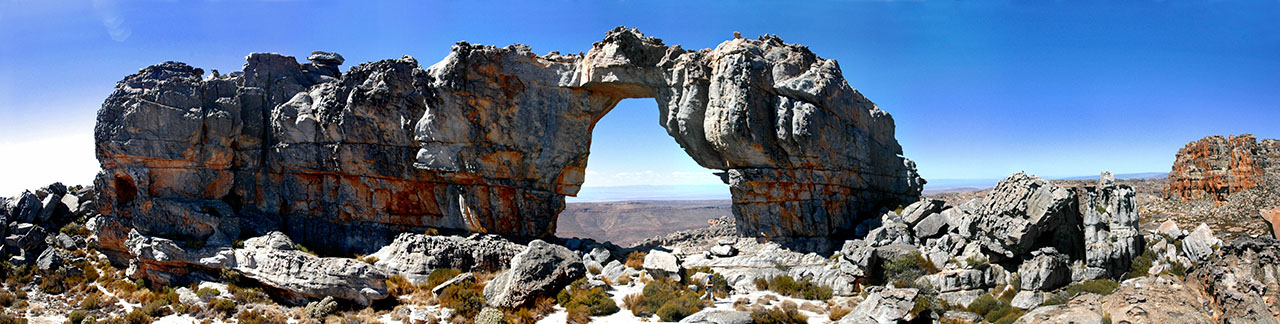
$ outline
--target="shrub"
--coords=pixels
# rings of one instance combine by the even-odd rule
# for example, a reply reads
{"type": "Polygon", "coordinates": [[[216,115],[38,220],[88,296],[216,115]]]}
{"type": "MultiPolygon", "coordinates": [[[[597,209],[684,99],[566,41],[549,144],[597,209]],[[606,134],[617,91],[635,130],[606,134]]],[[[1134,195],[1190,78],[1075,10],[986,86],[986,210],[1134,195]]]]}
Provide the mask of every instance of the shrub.
{"type": "Polygon", "coordinates": [[[259,303],[269,301],[269,296],[259,288],[247,288],[234,285],[228,285],[233,300],[238,303],[245,304],[259,303]]]}
{"type": "Polygon", "coordinates": [[[779,307],[775,307],[770,309],[759,308],[751,313],[752,321],[757,324],[802,324],[807,323],[807,317],[800,313],[795,309],[786,309],[779,307]]]}
{"type": "Polygon", "coordinates": [[[753,280],[754,287],[758,290],[768,290],[769,288],[769,280],[765,278],[757,278],[753,280]]]}
{"type": "Polygon", "coordinates": [[[86,317],[86,313],[82,310],[75,310],[70,313],[67,317],[67,321],[73,324],[80,324],[86,317]]]}
{"type": "Polygon", "coordinates": [[[81,309],[92,310],[100,308],[102,305],[100,294],[95,293],[91,293],[86,296],[79,304],[81,309]]]}
{"type": "Polygon", "coordinates": [[[656,313],[662,321],[671,322],[676,322],[701,310],[704,306],[701,300],[695,294],[683,294],[676,298],[667,301],[660,307],[656,313]]]}
{"type": "Polygon", "coordinates": [[[0,324],[27,324],[28,320],[24,318],[18,318],[12,317],[0,311],[0,324]]]}
{"type": "Polygon", "coordinates": [[[356,257],[357,260],[371,265],[376,263],[380,260],[376,257],[371,255],[368,256],[358,255],[356,257]]]}
{"type": "Polygon", "coordinates": [[[625,275],[618,277],[615,282],[618,285],[629,285],[632,281],[631,277],[626,275],[625,275]]]}
{"type": "Polygon", "coordinates": [[[196,292],[197,297],[203,300],[208,300],[220,296],[222,292],[215,288],[203,287],[204,288],[199,288],[196,292]]]}
{"type": "Polygon", "coordinates": [[[1148,248],[1140,255],[1132,260],[1128,275],[1125,277],[1131,279],[1146,276],[1148,275],[1150,268],[1157,257],[1154,251],[1149,248],[1150,244],[1148,244],[1148,248]]]}
{"type": "Polygon", "coordinates": [[[141,308],[142,312],[152,317],[161,317],[168,314],[170,311],[167,307],[169,303],[165,300],[160,300],[158,299],[146,304],[141,308]]]}
{"type": "Polygon", "coordinates": [[[213,301],[209,304],[211,309],[218,313],[229,315],[235,312],[236,307],[236,303],[230,300],[220,298],[213,301]]]}
{"type": "Polygon", "coordinates": [[[593,275],[599,275],[601,272],[602,271],[600,267],[594,265],[587,268],[588,272],[589,273],[593,275]]]}
{"type": "Polygon", "coordinates": [[[388,293],[393,296],[399,296],[411,294],[415,291],[416,287],[407,279],[402,275],[394,275],[389,277],[385,281],[388,293]]]}
{"type": "Polygon", "coordinates": [[[455,316],[461,316],[464,318],[471,318],[480,312],[485,303],[481,287],[473,282],[466,282],[450,286],[444,289],[438,297],[437,297],[441,306],[450,308],[455,311],[455,316]]]}
{"type": "Polygon", "coordinates": [[[566,323],[571,324],[585,324],[591,322],[589,308],[583,305],[577,305],[572,307],[568,307],[567,310],[568,315],[567,318],[566,323]]]}
{"type": "Polygon", "coordinates": [[[970,312],[982,315],[986,314],[998,306],[999,302],[998,300],[989,294],[985,294],[971,302],[967,309],[970,312]]]}
{"type": "Polygon", "coordinates": [[[461,273],[461,271],[457,269],[447,268],[440,268],[432,271],[427,277],[425,286],[429,289],[433,288],[455,277],[461,273]]]}
{"type": "Polygon", "coordinates": [[[1067,294],[1063,291],[1057,293],[1049,294],[1042,303],[1041,306],[1059,305],[1064,304],[1070,301],[1073,296],[1067,294]]]}
{"type": "Polygon", "coordinates": [[[647,252],[640,252],[636,251],[629,254],[626,259],[625,266],[635,269],[642,269],[645,257],[647,256],[647,252]]]}
{"type": "Polygon", "coordinates": [[[11,307],[16,299],[15,295],[11,293],[7,292],[0,292],[0,306],[7,307],[11,307]]]}
{"type": "Polygon", "coordinates": [[[126,323],[133,324],[147,324],[152,322],[153,320],[150,316],[146,314],[140,309],[135,309],[126,315],[124,319],[126,323]]]}
{"type": "Polygon", "coordinates": [[[269,313],[263,310],[249,310],[244,312],[240,312],[236,317],[238,324],[283,324],[287,323],[287,319],[277,312],[276,314],[269,313]]]}
{"type": "MultiPolygon", "coordinates": [[[[797,281],[792,277],[787,275],[781,275],[766,280],[762,278],[758,278],[754,282],[757,288],[766,287],[770,290],[786,296],[811,300],[827,300],[831,299],[833,295],[833,291],[830,287],[817,285],[806,279],[797,281]]],[[[728,285],[725,280],[724,285],[727,290],[728,285]]]]}
{"type": "Polygon", "coordinates": [[[642,290],[642,294],[633,294],[624,298],[624,303],[635,316],[648,316],[656,314],[664,321],[677,321],[701,309],[704,305],[700,299],[698,293],[690,290],[686,287],[670,280],[663,279],[649,282],[642,290]]]}
{"type": "Polygon", "coordinates": [[[885,262],[882,266],[881,277],[885,283],[895,283],[895,286],[906,287],[913,287],[916,280],[923,275],[936,273],[940,271],[933,263],[923,257],[919,252],[914,251],[908,254],[899,256],[885,262]]]}
{"type": "Polygon", "coordinates": [[[306,315],[312,318],[319,319],[323,319],[324,317],[337,311],[338,304],[332,296],[327,296],[320,301],[308,303],[304,309],[306,315]]]}
{"type": "MultiPolygon", "coordinates": [[[[601,316],[613,314],[619,311],[617,303],[604,293],[603,288],[599,287],[582,290],[571,287],[561,292],[567,294],[566,301],[561,304],[566,308],[572,308],[578,306],[583,306],[587,308],[591,316],[601,316]]],[[[558,295],[557,299],[561,299],[558,295]]]]}
{"type": "Polygon", "coordinates": [[[831,321],[838,321],[850,313],[852,310],[848,308],[844,307],[837,306],[837,307],[832,308],[828,316],[831,321]]]}

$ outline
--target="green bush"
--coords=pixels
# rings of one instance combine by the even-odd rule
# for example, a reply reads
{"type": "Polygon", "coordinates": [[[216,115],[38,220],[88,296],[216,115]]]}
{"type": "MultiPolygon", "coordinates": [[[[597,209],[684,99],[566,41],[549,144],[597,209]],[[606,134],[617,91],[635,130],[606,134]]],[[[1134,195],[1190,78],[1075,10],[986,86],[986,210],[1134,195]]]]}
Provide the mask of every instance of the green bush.
{"type": "Polygon", "coordinates": [[[464,318],[472,318],[479,313],[485,304],[485,300],[483,296],[482,288],[473,282],[470,281],[446,287],[437,298],[441,306],[453,309],[455,316],[461,316],[464,318]]]}
{"type": "Polygon", "coordinates": [[[220,296],[222,292],[217,289],[213,288],[205,287],[197,289],[196,293],[197,297],[203,300],[208,300],[220,296]]]}
{"type": "Polygon", "coordinates": [[[780,307],[775,307],[770,309],[757,309],[751,313],[752,321],[757,324],[802,324],[807,323],[807,317],[794,309],[784,309],[780,307]]]}
{"type": "Polygon", "coordinates": [[[683,294],[676,298],[665,302],[658,310],[656,314],[662,321],[669,322],[676,322],[701,310],[705,306],[702,302],[696,295],[690,294],[683,294]]]}
{"type": "Polygon", "coordinates": [[[967,309],[970,312],[975,313],[983,316],[999,306],[1000,301],[990,294],[985,294],[971,302],[967,309]]]}
{"type": "Polygon", "coordinates": [[[884,281],[884,283],[893,283],[897,286],[904,287],[914,287],[916,279],[924,275],[938,273],[939,269],[930,261],[926,259],[918,252],[912,251],[911,253],[894,258],[882,264],[880,276],[884,281]]]}
{"type": "Polygon", "coordinates": [[[590,311],[587,306],[581,305],[576,305],[576,306],[567,308],[567,315],[566,324],[585,324],[591,322],[590,315],[590,311]]]}
{"type": "Polygon", "coordinates": [[[86,313],[82,310],[75,310],[70,313],[67,317],[67,321],[73,324],[80,324],[86,317],[86,313]]]}
{"type": "Polygon", "coordinates": [[[131,324],[147,324],[152,322],[153,320],[150,316],[146,314],[140,309],[134,309],[134,310],[125,315],[125,322],[131,324]]]}
{"type": "Polygon", "coordinates": [[[586,283],[586,279],[582,278],[572,283],[565,289],[558,293],[556,299],[558,303],[568,309],[577,306],[585,306],[591,316],[601,316],[613,314],[619,311],[617,304],[608,296],[604,292],[603,287],[597,287],[589,289],[585,288],[586,283]]]}
{"type": "Polygon", "coordinates": [[[0,324],[27,324],[28,320],[24,318],[18,318],[10,316],[0,311],[0,324]]]}
{"type": "Polygon", "coordinates": [[[664,321],[678,321],[684,317],[696,312],[705,306],[700,299],[697,292],[689,290],[684,286],[669,280],[664,279],[649,282],[642,290],[641,294],[628,296],[625,300],[633,315],[645,317],[656,314],[664,321]]]}
{"type": "Polygon", "coordinates": [[[99,294],[95,293],[91,293],[86,296],[79,304],[81,309],[90,310],[99,309],[102,305],[101,298],[99,294]]]}
{"type": "Polygon", "coordinates": [[[432,271],[427,277],[425,286],[429,289],[433,288],[455,277],[461,273],[461,271],[457,269],[447,268],[440,268],[432,271]]]}
{"type": "Polygon", "coordinates": [[[236,303],[230,300],[220,298],[210,302],[210,308],[216,312],[225,314],[229,315],[235,312],[236,307],[236,303]]]}
{"type": "Polygon", "coordinates": [[[16,299],[15,295],[11,293],[7,292],[0,292],[0,306],[7,307],[11,307],[14,303],[16,299]]]}
{"type": "MultiPolygon", "coordinates": [[[[787,275],[781,275],[766,280],[758,278],[755,282],[758,288],[763,284],[767,289],[789,297],[806,299],[811,300],[827,300],[833,297],[833,291],[830,287],[818,285],[806,279],[798,281],[792,277],[787,275]]],[[[724,285],[727,287],[727,280],[724,285]]]]}

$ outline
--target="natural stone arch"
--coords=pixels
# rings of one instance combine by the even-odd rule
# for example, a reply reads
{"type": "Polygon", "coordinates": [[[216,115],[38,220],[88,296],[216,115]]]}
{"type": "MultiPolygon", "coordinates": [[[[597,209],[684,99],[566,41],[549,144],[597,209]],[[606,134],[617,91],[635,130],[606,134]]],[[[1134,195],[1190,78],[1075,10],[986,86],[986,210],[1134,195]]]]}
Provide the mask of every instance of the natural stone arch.
{"type": "Polygon", "coordinates": [[[321,250],[369,252],[400,233],[430,228],[533,237],[551,236],[566,195],[576,195],[584,179],[591,132],[596,122],[623,98],[655,98],[661,114],[660,123],[699,165],[721,171],[731,191],[737,224],[744,234],[779,238],[839,236],[865,218],[918,196],[923,183],[895,140],[893,120],[845,82],[835,61],[819,58],[803,46],[785,44],[776,37],[728,40],[715,49],[688,51],[619,27],[583,55],[535,54],[524,44],[501,48],[458,43],[445,59],[423,70],[412,57],[360,64],[341,74],[341,56],[318,52],[307,64],[279,54],[250,54],[243,71],[205,79],[201,70],[174,61],[148,67],[120,82],[99,112],[95,135],[97,154],[104,170],[96,182],[102,216],[96,223],[103,249],[128,253],[122,242],[130,228],[146,235],[203,239],[218,244],[278,227],[298,241],[321,250]],[[132,179],[124,189],[114,177],[126,174],[132,179]]]}
{"type": "MultiPolygon", "coordinates": [[[[703,167],[724,171],[724,181],[730,185],[738,227],[746,234],[785,237],[827,237],[850,228],[870,212],[918,197],[922,182],[894,139],[892,118],[844,82],[836,61],[821,59],[802,46],[786,44],[773,35],[754,40],[735,38],[713,49],[690,52],[625,28],[616,28],[584,55],[534,55],[526,45],[501,48],[459,43],[446,59],[427,69],[435,95],[415,134],[421,145],[416,168],[473,175],[514,174],[511,180],[526,181],[524,186],[555,193],[549,210],[525,210],[527,218],[554,218],[563,206],[563,195],[574,195],[583,182],[589,138],[595,122],[625,98],[655,98],[661,113],[660,124],[703,167]],[[514,170],[536,171],[525,174],[472,161],[491,161],[518,155],[514,170]]],[[[537,228],[517,231],[535,235],[547,232],[537,228]]]]}

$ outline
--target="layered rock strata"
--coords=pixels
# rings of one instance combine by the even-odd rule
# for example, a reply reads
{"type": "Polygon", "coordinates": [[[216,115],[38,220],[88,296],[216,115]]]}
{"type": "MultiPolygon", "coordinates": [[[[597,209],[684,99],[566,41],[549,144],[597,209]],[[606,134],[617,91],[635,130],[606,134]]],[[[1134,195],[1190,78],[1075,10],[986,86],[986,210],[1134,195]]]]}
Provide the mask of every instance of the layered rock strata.
{"type": "Polygon", "coordinates": [[[1166,192],[1167,198],[1184,200],[1210,199],[1220,203],[1225,202],[1230,194],[1264,184],[1271,178],[1280,177],[1280,140],[1270,139],[1257,140],[1253,134],[1225,136],[1210,136],[1188,144],[1178,152],[1169,177],[1169,186],[1166,192]]]}
{"type": "Polygon", "coordinates": [[[205,78],[202,70],[174,61],[148,67],[122,80],[100,109],[95,132],[97,155],[104,171],[96,179],[101,217],[93,222],[102,249],[125,254],[128,228],[144,235],[221,246],[277,228],[293,239],[324,252],[369,253],[404,232],[418,232],[431,228],[534,237],[551,236],[566,195],[575,195],[584,181],[591,131],[595,122],[625,98],[656,98],[660,125],[702,166],[720,171],[732,194],[738,229],[748,235],[784,238],[831,236],[851,228],[883,207],[914,200],[924,184],[894,138],[893,118],[846,83],[837,63],[773,36],[725,41],[716,48],[692,51],[619,27],[583,55],[535,54],[525,45],[498,47],[458,43],[445,59],[423,70],[411,57],[360,64],[343,73],[337,68],[345,61],[337,54],[316,52],[307,64],[279,54],[250,54],[242,72],[205,78]]]}

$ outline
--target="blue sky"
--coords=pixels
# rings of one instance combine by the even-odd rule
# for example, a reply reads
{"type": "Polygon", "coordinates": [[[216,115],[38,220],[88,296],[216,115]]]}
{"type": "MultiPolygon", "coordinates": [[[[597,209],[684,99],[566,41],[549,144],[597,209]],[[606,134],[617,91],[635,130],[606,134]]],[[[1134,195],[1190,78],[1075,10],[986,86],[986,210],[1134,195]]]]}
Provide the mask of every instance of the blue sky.
{"type": "MultiPolygon", "coordinates": [[[[800,4],[758,1],[712,2],[680,1],[423,2],[233,1],[0,1],[0,196],[53,181],[88,183],[96,169],[91,139],[95,111],[119,79],[149,64],[174,60],[224,72],[239,70],[247,52],[275,52],[302,57],[314,50],[336,51],[347,57],[347,65],[410,54],[426,65],[439,61],[455,41],[502,45],[519,42],[531,45],[537,53],[585,51],[613,26],[626,25],[686,48],[710,48],[740,32],[744,35],[777,34],[788,42],[807,45],[820,56],[838,60],[848,81],[896,118],[898,139],[927,179],[1000,178],[1021,170],[1048,177],[1087,175],[1108,169],[1117,173],[1167,171],[1178,147],[1210,134],[1252,133],[1269,138],[1280,137],[1280,1],[1049,2],[1035,1],[823,1],[800,4]]],[[[649,100],[627,100],[602,120],[595,133],[586,186],[698,184],[716,183],[658,127],[656,104],[649,100]]]]}

